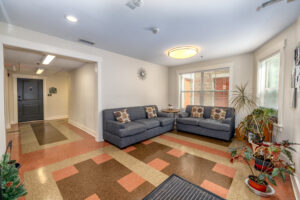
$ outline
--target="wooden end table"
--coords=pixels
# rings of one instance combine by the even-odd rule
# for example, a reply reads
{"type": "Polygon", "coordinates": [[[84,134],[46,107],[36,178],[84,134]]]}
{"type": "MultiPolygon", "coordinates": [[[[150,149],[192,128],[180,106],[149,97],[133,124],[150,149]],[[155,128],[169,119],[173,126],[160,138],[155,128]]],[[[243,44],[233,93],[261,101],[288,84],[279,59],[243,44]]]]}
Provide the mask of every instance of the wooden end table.
{"type": "Polygon", "coordinates": [[[176,114],[180,112],[180,110],[178,109],[162,109],[161,112],[170,113],[171,113],[175,116],[173,117],[176,118],[176,114]]]}

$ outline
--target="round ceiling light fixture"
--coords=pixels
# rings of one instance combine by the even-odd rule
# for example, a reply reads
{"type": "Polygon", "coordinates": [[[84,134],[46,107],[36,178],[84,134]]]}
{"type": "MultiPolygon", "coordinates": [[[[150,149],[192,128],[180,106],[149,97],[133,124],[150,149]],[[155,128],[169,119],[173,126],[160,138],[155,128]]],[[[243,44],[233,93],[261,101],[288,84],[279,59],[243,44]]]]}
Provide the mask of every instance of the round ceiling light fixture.
{"type": "Polygon", "coordinates": [[[199,53],[199,49],[197,47],[191,46],[183,46],[179,47],[176,47],[168,50],[168,56],[172,58],[179,59],[183,59],[192,57],[199,53]]]}
{"type": "Polygon", "coordinates": [[[69,21],[73,23],[75,23],[79,20],[74,16],[70,15],[66,15],[65,18],[69,21]]]}

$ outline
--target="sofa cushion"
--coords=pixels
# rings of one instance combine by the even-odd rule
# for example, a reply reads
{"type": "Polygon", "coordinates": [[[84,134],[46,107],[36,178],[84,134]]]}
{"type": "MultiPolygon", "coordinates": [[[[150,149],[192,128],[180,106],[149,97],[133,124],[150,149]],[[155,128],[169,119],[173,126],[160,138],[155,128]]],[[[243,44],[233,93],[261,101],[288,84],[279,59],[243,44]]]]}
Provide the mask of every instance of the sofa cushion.
{"type": "Polygon", "coordinates": [[[210,118],[216,120],[225,120],[226,114],[226,109],[220,108],[213,108],[211,112],[211,114],[210,118]]]}
{"type": "Polygon", "coordinates": [[[157,117],[159,118],[155,118],[155,120],[158,120],[160,124],[160,126],[166,126],[174,123],[175,119],[174,118],[162,117],[157,117]]]}
{"type": "Polygon", "coordinates": [[[157,116],[156,110],[154,106],[149,106],[151,107],[145,107],[145,110],[147,114],[147,118],[149,119],[154,118],[158,117],[157,116]]]}
{"type": "Polygon", "coordinates": [[[140,119],[142,120],[137,120],[134,122],[139,123],[140,123],[144,125],[147,129],[150,129],[160,126],[160,125],[159,121],[158,121],[154,119],[140,119]]]}
{"type": "Polygon", "coordinates": [[[125,137],[138,134],[143,132],[146,131],[146,126],[141,123],[134,122],[131,122],[124,124],[123,128],[115,130],[113,133],[114,134],[120,137],[125,137]]]}
{"type": "Polygon", "coordinates": [[[215,130],[226,131],[230,131],[230,125],[228,124],[222,123],[222,121],[210,119],[203,119],[199,121],[199,126],[201,126],[201,127],[215,130]]]}
{"type": "Polygon", "coordinates": [[[123,109],[119,111],[115,111],[114,114],[116,120],[121,123],[126,123],[131,122],[129,114],[127,110],[128,109],[123,109]]]}
{"type": "Polygon", "coordinates": [[[202,119],[196,118],[178,118],[177,117],[176,122],[181,124],[192,125],[196,126],[199,125],[199,121],[202,119]]]}
{"type": "Polygon", "coordinates": [[[200,106],[193,106],[191,110],[191,117],[196,118],[203,118],[204,111],[204,107],[200,106]]]}

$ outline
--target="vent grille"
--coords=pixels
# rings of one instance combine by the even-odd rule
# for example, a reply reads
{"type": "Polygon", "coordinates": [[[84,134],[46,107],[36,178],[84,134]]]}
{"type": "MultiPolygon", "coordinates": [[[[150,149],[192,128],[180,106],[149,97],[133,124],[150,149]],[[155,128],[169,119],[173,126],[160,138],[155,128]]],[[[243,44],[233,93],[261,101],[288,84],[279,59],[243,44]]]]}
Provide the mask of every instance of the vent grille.
{"type": "Polygon", "coordinates": [[[90,45],[95,45],[95,43],[84,39],[80,39],[77,41],[90,45]]]}

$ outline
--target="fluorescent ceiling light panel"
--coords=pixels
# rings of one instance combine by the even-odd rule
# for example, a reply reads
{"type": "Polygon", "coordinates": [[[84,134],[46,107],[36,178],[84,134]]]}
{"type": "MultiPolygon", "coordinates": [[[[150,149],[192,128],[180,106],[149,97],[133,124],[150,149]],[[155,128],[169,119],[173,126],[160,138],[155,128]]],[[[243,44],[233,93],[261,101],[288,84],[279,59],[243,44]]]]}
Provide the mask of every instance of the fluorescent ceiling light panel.
{"type": "Polygon", "coordinates": [[[43,68],[38,68],[38,71],[37,69],[36,74],[41,74],[45,71],[44,70],[43,68]]]}
{"type": "Polygon", "coordinates": [[[169,50],[168,51],[168,56],[176,59],[182,59],[189,58],[194,56],[199,53],[197,52],[199,51],[198,48],[191,46],[181,46],[183,47],[179,47],[173,48],[169,50]]]}
{"type": "Polygon", "coordinates": [[[73,23],[75,23],[79,20],[75,17],[76,16],[68,15],[64,17],[69,21],[73,23]]]}
{"type": "Polygon", "coordinates": [[[56,57],[53,55],[47,55],[44,59],[42,63],[42,64],[47,65],[50,63],[51,63],[51,61],[56,57]]]}

